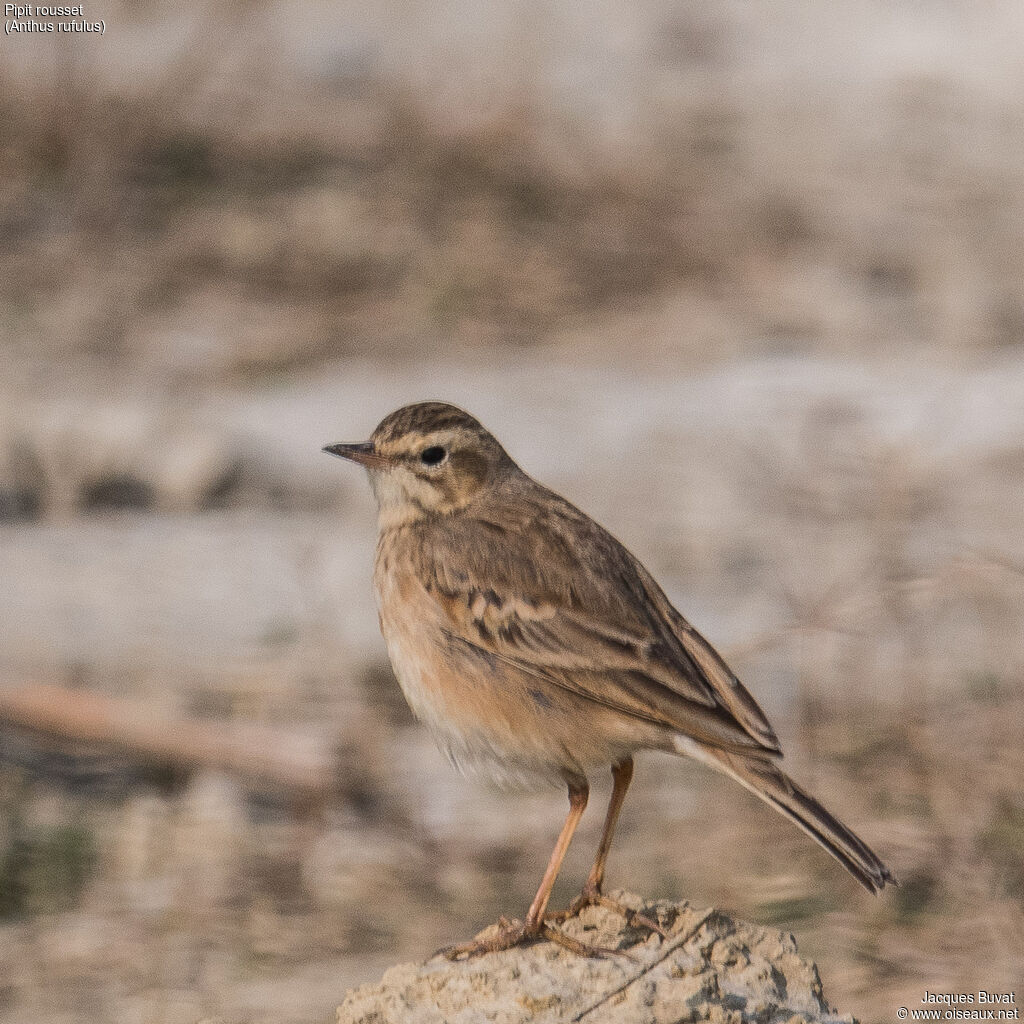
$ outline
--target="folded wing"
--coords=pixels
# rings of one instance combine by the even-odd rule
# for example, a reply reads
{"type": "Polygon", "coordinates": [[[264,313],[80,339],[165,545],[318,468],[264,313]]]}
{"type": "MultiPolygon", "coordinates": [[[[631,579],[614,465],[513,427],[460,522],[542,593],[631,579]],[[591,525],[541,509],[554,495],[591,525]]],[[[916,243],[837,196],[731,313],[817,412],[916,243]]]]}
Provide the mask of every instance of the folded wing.
{"type": "Polygon", "coordinates": [[[473,564],[478,538],[446,538],[444,566],[424,566],[430,594],[442,605],[449,635],[523,672],[537,676],[585,698],[721,748],[779,755],[779,741],[759,706],[708,642],[679,614],[644,567],[614,537],[566,502],[564,506],[534,517],[527,526],[535,557],[517,564],[501,561],[502,531],[489,537],[487,589],[473,584],[481,575],[473,564]],[[565,548],[565,519],[577,516],[572,528],[573,549],[565,548]],[[544,564],[558,564],[559,572],[547,579],[544,564]],[[598,576],[588,567],[595,563],[604,569],[598,576]]]}

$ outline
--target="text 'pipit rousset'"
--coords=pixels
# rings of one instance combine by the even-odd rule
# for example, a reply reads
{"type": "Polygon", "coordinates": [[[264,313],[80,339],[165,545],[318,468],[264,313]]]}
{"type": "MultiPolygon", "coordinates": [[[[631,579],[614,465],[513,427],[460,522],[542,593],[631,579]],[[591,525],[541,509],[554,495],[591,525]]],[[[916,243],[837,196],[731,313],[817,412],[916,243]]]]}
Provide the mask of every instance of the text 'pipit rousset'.
{"type": "Polygon", "coordinates": [[[20,5],[10,4],[5,4],[5,16],[18,18],[25,17],[82,17],[84,12],[84,5],[64,6],[54,6],[31,4],[20,5]]]}
{"type": "Polygon", "coordinates": [[[673,606],[645,567],[598,523],[523,472],[493,436],[473,417],[448,403],[428,402],[403,407],[385,418],[366,442],[333,444],[323,450],[365,467],[379,507],[374,579],[381,627],[395,673],[412,710],[431,730],[456,765],[500,776],[550,778],[566,784],[571,808],[536,895],[523,921],[504,922],[495,937],[449,948],[449,956],[471,955],[505,948],[541,935],[582,952],[595,953],[553,927],[547,907],[553,884],[588,799],[588,774],[611,767],[614,786],[595,862],[571,913],[592,902],[611,902],[601,895],[606,859],[638,750],[651,749],[687,755],[726,773],[797,824],[829,852],[872,893],[895,881],[890,870],[864,842],[780,770],[781,745],[760,707],[712,647],[673,606]]]}

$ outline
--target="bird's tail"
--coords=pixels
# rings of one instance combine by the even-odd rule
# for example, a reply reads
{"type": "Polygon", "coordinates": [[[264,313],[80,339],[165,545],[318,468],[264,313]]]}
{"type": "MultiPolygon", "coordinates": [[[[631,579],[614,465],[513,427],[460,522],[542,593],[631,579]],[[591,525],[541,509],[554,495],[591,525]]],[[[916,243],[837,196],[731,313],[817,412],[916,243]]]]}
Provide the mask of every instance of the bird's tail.
{"type": "Polygon", "coordinates": [[[771,761],[765,758],[721,750],[697,742],[687,737],[677,737],[676,748],[678,752],[695,758],[730,776],[771,806],[778,810],[814,839],[831,854],[871,893],[879,892],[886,884],[897,884],[897,880],[890,870],[865,843],[771,761]]]}

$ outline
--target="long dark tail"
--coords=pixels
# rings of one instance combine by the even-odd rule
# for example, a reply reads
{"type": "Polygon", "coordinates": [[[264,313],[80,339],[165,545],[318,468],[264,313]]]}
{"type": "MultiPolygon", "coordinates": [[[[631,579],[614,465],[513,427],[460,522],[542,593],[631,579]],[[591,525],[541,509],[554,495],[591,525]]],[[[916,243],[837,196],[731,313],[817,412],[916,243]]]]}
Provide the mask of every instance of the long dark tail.
{"type": "Polygon", "coordinates": [[[831,854],[866,888],[874,894],[888,884],[897,884],[897,880],[890,870],[865,843],[771,761],[760,757],[729,752],[707,746],[688,738],[680,737],[676,745],[677,750],[704,762],[729,775],[768,804],[778,810],[814,839],[831,854]]]}

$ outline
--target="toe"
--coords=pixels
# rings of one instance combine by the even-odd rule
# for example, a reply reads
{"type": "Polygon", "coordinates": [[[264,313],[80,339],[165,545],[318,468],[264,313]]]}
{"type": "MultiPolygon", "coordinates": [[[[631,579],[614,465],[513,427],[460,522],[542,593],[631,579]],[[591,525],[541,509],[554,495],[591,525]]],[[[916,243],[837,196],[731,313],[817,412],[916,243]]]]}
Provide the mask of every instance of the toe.
{"type": "Polygon", "coordinates": [[[577,955],[591,958],[614,959],[635,959],[627,951],[584,943],[570,936],[561,930],[545,924],[540,932],[543,938],[564,948],[577,955]]]}

